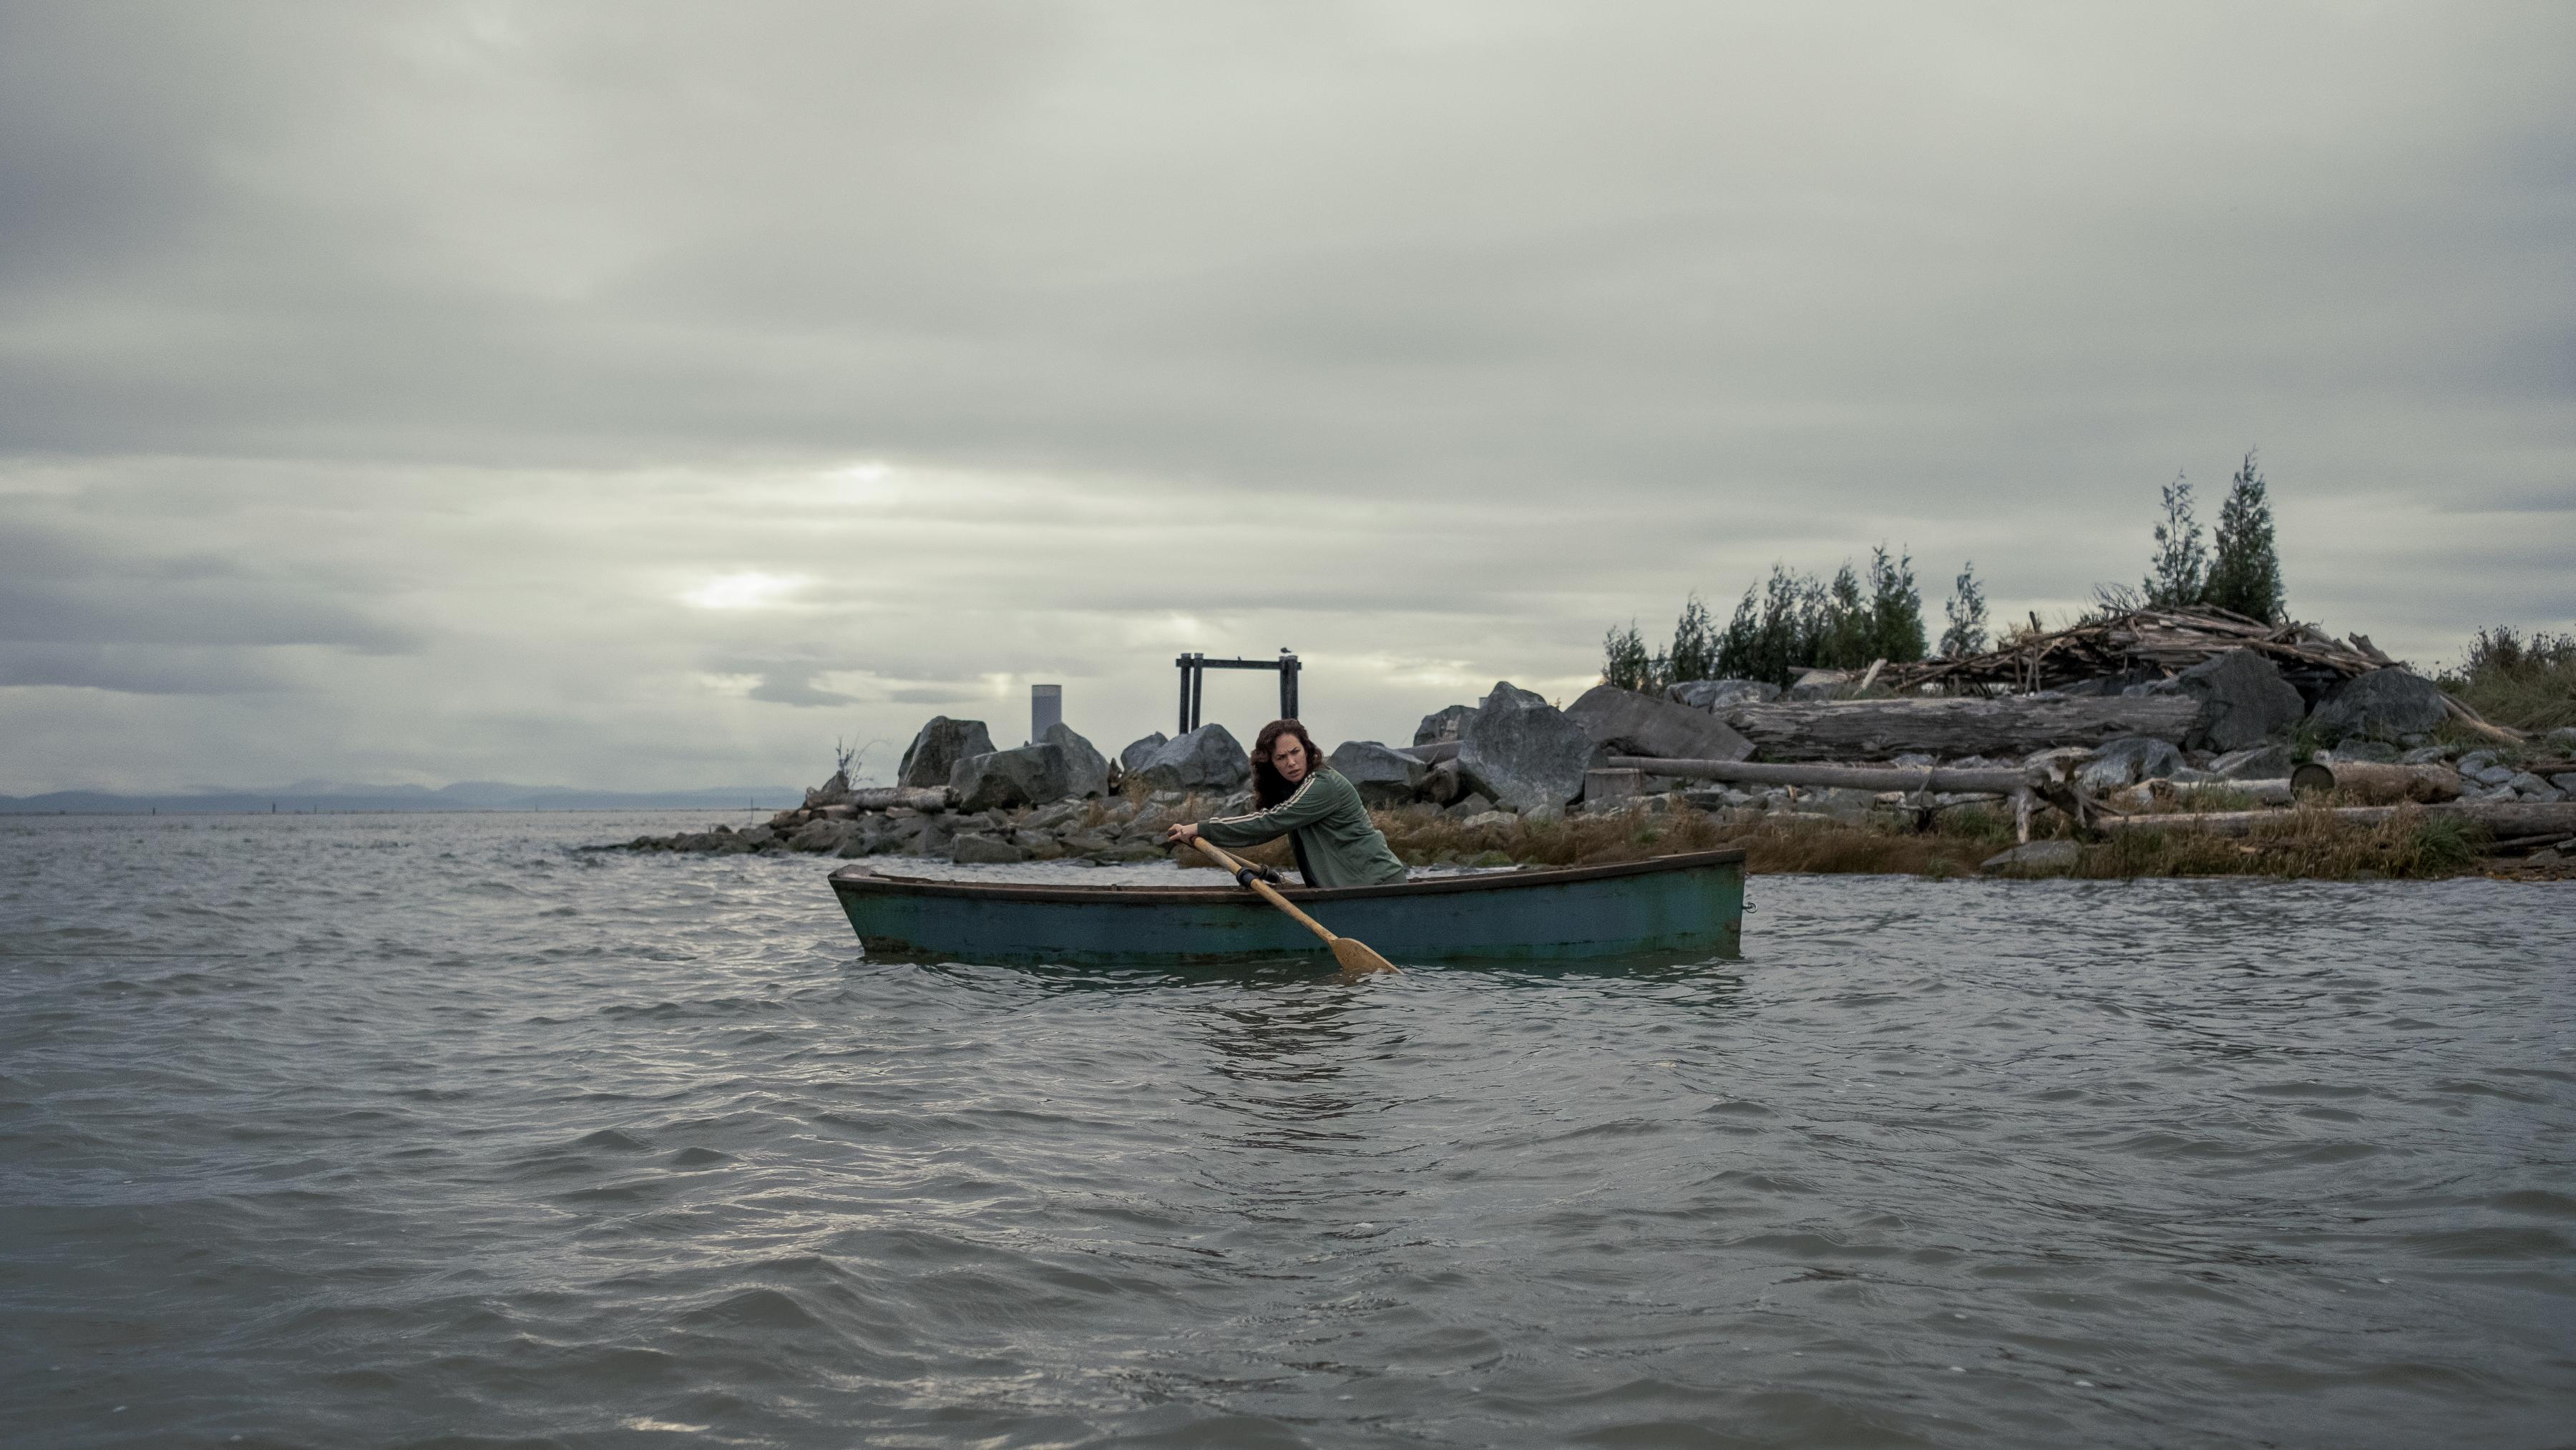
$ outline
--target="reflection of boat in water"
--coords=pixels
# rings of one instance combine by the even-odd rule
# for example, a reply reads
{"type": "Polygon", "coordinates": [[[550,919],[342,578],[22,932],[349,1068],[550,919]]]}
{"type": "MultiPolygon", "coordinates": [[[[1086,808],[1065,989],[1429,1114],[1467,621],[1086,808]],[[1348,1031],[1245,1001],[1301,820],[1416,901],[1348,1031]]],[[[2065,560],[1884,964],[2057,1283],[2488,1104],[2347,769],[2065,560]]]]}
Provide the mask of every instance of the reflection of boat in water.
{"type": "MultiPolygon", "coordinates": [[[[1339,934],[1364,941],[1395,962],[1566,962],[1655,954],[1697,960],[1740,953],[1744,853],[1721,849],[1610,865],[1545,868],[1428,878],[1377,886],[1286,890],[1282,893],[1339,934]]],[[[1000,964],[1161,965],[1317,955],[1321,947],[1304,928],[1253,894],[1232,886],[1180,887],[1091,886],[899,877],[851,865],[829,877],[840,903],[871,954],[1000,964]]]]}

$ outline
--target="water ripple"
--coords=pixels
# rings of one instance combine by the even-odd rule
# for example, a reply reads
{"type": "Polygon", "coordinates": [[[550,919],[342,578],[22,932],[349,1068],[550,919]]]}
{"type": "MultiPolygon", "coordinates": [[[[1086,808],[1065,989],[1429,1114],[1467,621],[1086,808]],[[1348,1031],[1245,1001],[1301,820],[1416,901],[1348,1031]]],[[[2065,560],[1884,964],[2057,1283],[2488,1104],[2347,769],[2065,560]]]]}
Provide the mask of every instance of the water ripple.
{"type": "Polygon", "coordinates": [[[808,860],[596,857],[567,849],[667,824],[596,816],[0,820],[0,1407],[16,1445],[1430,1445],[2559,1444],[2576,1383],[2576,1048],[2564,889],[2481,882],[2375,885],[1766,879],[1743,962],[1424,972],[1351,987],[1317,963],[1127,973],[868,963],[808,860]]]}

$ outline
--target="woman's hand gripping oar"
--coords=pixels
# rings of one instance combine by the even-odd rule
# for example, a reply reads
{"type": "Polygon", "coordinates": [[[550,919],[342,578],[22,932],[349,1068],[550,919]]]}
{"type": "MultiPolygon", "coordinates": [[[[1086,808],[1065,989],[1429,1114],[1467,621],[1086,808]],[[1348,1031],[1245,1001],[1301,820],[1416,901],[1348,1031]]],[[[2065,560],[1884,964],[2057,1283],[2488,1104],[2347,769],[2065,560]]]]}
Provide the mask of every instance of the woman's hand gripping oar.
{"type": "Polygon", "coordinates": [[[1362,942],[1335,934],[1294,905],[1248,867],[1206,840],[1193,836],[1189,841],[1220,867],[1232,873],[1239,883],[1259,893],[1273,905],[1311,930],[1329,946],[1335,959],[1347,973],[1399,972],[1398,968],[1362,942]]]}

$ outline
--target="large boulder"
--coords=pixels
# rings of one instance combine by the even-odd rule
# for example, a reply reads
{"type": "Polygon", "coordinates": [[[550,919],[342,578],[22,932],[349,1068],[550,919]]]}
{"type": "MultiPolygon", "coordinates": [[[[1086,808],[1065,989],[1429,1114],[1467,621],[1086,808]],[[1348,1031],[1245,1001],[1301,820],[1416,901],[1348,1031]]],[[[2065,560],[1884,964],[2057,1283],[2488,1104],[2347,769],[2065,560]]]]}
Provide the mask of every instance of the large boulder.
{"type": "Polygon", "coordinates": [[[1084,798],[1105,795],[1108,787],[1109,763],[1087,739],[1060,721],[1050,725],[1040,736],[1037,744],[1058,747],[1064,751],[1069,788],[1059,794],[1057,799],[1084,798]]]}
{"type": "Polygon", "coordinates": [[[1608,754],[1684,759],[1742,760],[1753,754],[1752,744],[1709,712],[1603,683],[1587,692],[1565,711],[1608,754]]]}
{"type": "Polygon", "coordinates": [[[935,716],[920,729],[901,759],[896,784],[907,787],[940,787],[948,784],[957,765],[968,757],[992,752],[995,748],[983,721],[953,720],[943,715],[935,716]]]}
{"type": "Polygon", "coordinates": [[[2187,696],[2199,702],[2200,710],[2184,743],[2191,748],[2226,752],[2248,748],[2295,728],[2305,714],[2302,697],[2267,657],[2253,650],[2235,649],[2217,655],[2147,688],[2153,693],[2187,696]]]}
{"type": "Polygon", "coordinates": [[[2430,681],[2401,668],[2383,668],[2354,677],[2333,688],[2320,701],[2310,717],[2311,724],[2328,739],[2351,735],[2393,737],[2431,731],[2448,717],[2441,692],[2430,681]]]}
{"type": "Polygon", "coordinates": [[[1423,717],[1417,728],[1413,743],[1417,746],[1433,744],[1458,739],[1466,721],[1474,715],[1476,707],[1464,705],[1453,705],[1423,717]]]}
{"type": "Polygon", "coordinates": [[[1348,741],[1333,749],[1326,763],[1352,783],[1365,803],[1374,807],[1390,807],[1410,802],[1430,771],[1428,765],[1376,741],[1348,741]]]}
{"type": "Polygon", "coordinates": [[[1168,741],[1130,771],[1156,791],[1232,791],[1250,778],[1250,761],[1243,748],[1221,724],[1207,724],[1168,741]]]}
{"type": "Polygon", "coordinates": [[[1666,687],[1663,696],[1673,703],[1722,715],[1727,710],[1735,705],[1767,703],[1780,697],[1779,687],[1767,681],[1743,679],[1683,681],[1666,687]]]}
{"type": "Polygon", "coordinates": [[[1534,693],[1500,681],[1465,726],[1456,759],[1459,775],[1472,789],[1527,817],[1554,816],[1582,793],[1586,771],[1596,765],[1603,754],[1581,724],[1534,693]]]}
{"type": "Polygon", "coordinates": [[[1129,744],[1120,751],[1119,761],[1123,771],[1132,775],[1158,750],[1169,741],[1169,737],[1157,730],[1129,744]]]}
{"type": "Polygon", "coordinates": [[[2185,765],[2180,751],[2169,741],[2148,737],[2131,737],[2108,742],[2085,756],[2075,770],[2076,783],[2091,791],[2108,791],[2149,779],[2170,777],[2185,765]]]}
{"type": "Polygon", "coordinates": [[[959,810],[966,813],[1044,803],[1106,793],[1106,760],[1081,737],[1060,723],[1050,727],[1043,741],[1011,750],[986,752],[958,762],[946,784],[957,794],[959,810]]]}

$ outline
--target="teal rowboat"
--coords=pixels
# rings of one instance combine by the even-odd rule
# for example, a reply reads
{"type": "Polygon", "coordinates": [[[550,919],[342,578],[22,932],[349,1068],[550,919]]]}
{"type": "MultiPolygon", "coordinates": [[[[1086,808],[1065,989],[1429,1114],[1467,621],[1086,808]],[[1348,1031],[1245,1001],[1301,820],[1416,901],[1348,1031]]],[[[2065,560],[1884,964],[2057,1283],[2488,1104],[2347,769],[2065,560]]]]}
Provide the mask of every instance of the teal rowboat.
{"type": "MultiPolygon", "coordinates": [[[[1282,893],[1338,934],[1357,938],[1400,965],[1441,962],[1567,962],[1646,955],[1689,961],[1739,955],[1744,884],[1742,851],[1721,849],[1612,865],[1532,869],[1428,878],[1393,884],[1326,889],[1287,888],[1282,893]]],[[[1254,894],[1229,884],[1180,887],[1038,883],[901,877],[854,865],[831,873],[835,894],[871,956],[997,964],[1166,965],[1315,956],[1324,950],[1313,935],[1254,894]]]]}

